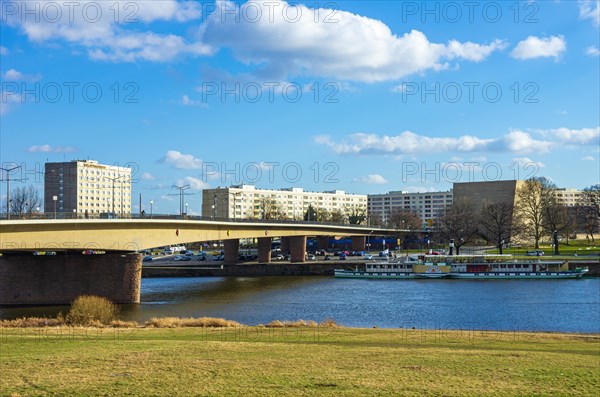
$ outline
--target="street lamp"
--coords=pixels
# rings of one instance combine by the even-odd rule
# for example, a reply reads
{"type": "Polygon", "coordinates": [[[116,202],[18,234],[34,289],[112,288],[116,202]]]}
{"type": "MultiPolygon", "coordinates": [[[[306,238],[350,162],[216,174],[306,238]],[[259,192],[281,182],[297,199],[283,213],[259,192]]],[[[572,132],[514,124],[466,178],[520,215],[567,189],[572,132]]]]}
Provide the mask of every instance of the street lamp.
{"type": "Polygon", "coordinates": [[[7,218],[9,221],[10,217],[10,172],[17,169],[21,168],[21,166],[14,166],[16,167],[8,168],[0,168],[0,170],[2,170],[6,172],[7,177],[6,182],[7,180],[7,187],[6,204],[7,218]]]}
{"type": "Polygon", "coordinates": [[[186,201],[185,206],[185,214],[187,217],[188,213],[188,204],[186,201]]]}
{"type": "Polygon", "coordinates": [[[75,208],[71,211],[73,211],[73,218],[74,220],[77,216],[76,215],[77,210],[75,208]]]}
{"type": "Polygon", "coordinates": [[[150,217],[152,220],[153,210],[153,205],[154,201],[152,199],[150,202],[150,217]]]}
{"type": "Polygon", "coordinates": [[[52,199],[54,203],[54,219],[58,218],[57,217],[56,210],[56,206],[58,198],[55,194],[52,198],[52,199]]]}
{"type": "Polygon", "coordinates": [[[36,217],[39,218],[40,216],[40,207],[36,207],[36,217]]]}

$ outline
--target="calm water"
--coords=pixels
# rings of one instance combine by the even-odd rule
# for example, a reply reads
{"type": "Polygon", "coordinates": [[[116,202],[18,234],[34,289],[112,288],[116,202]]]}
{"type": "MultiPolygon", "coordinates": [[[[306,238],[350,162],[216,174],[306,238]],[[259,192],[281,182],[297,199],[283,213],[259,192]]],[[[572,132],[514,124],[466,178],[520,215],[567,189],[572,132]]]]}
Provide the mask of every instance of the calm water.
{"type": "MultiPolygon", "coordinates": [[[[358,327],[409,327],[424,328],[583,332],[600,332],[600,277],[572,280],[369,280],[335,279],[331,277],[265,277],[261,278],[171,278],[142,280],[141,304],[122,306],[124,318],[140,321],[156,316],[198,317],[202,316],[221,317],[251,325],[265,323],[275,319],[284,320],[302,319],[319,321],[331,317],[342,325],[358,327]]],[[[27,315],[55,315],[59,310],[66,311],[67,307],[46,307],[42,308],[1,308],[0,317],[11,318],[27,315]]]]}

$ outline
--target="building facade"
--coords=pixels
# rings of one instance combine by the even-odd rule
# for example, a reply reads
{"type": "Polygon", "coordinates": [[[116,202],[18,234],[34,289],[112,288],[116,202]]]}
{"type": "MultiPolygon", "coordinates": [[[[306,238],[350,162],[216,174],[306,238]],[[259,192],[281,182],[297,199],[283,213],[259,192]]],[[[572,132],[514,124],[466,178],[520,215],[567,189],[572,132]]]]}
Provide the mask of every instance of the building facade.
{"type": "Polygon", "coordinates": [[[392,213],[396,211],[411,211],[417,214],[423,222],[423,228],[432,227],[436,219],[443,215],[444,211],[452,206],[453,198],[453,190],[437,192],[411,193],[402,191],[393,191],[383,194],[368,195],[368,213],[370,218],[380,220],[385,224],[389,219],[392,213]]]}
{"type": "Polygon", "coordinates": [[[131,168],[99,164],[97,161],[87,160],[74,160],[70,162],[54,162],[45,164],[44,193],[44,209],[46,213],[68,214],[80,217],[85,215],[97,217],[103,214],[131,215],[131,168]]]}
{"type": "Polygon", "coordinates": [[[558,203],[568,207],[574,207],[582,204],[583,199],[584,199],[582,191],[577,189],[571,188],[560,188],[555,190],[555,195],[557,199],[558,203]]]}
{"type": "Polygon", "coordinates": [[[241,219],[267,219],[266,215],[273,206],[279,211],[281,218],[293,220],[303,220],[311,205],[315,211],[341,211],[346,214],[358,211],[366,215],[367,203],[367,195],[349,194],[340,190],[321,192],[308,192],[301,188],[291,188],[276,190],[259,189],[252,185],[238,185],[229,187],[220,187],[213,189],[206,189],[202,191],[202,213],[203,217],[241,219]]]}

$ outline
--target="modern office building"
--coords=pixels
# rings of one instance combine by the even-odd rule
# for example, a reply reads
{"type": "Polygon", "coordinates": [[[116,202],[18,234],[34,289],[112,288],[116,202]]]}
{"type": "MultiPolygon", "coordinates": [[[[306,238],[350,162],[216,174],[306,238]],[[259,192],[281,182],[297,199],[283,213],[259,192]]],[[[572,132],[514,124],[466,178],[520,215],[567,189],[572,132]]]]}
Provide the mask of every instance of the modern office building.
{"type": "Polygon", "coordinates": [[[206,217],[242,219],[260,219],[273,203],[281,213],[283,218],[294,220],[302,220],[307,212],[310,205],[317,211],[341,211],[347,214],[354,210],[361,211],[366,214],[367,204],[367,195],[349,194],[340,190],[321,192],[308,192],[301,188],[288,188],[277,190],[259,189],[252,185],[237,185],[229,187],[220,187],[213,189],[202,190],[202,215],[206,217]]]}
{"type": "Polygon", "coordinates": [[[574,207],[582,204],[583,196],[583,192],[580,190],[572,188],[560,188],[555,190],[555,194],[558,202],[568,207],[574,207]]]}
{"type": "Polygon", "coordinates": [[[400,210],[412,211],[420,217],[425,227],[431,227],[436,219],[438,219],[444,212],[444,210],[451,207],[453,200],[453,193],[451,189],[450,191],[435,192],[411,193],[404,191],[392,191],[388,193],[368,195],[368,213],[370,218],[380,220],[385,224],[393,212],[400,210]]]}
{"type": "Polygon", "coordinates": [[[97,217],[103,214],[131,215],[131,168],[99,164],[97,161],[87,160],[74,160],[70,162],[53,162],[45,164],[44,193],[44,209],[46,213],[66,214],[80,216],[87,215],[97,217]]]}

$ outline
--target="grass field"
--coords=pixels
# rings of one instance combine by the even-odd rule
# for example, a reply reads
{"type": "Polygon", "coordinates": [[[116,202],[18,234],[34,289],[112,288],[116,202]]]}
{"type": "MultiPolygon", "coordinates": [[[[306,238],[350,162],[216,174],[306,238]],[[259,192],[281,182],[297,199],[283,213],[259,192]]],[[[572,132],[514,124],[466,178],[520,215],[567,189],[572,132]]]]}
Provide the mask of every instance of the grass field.
{"type": "Polygon", "coordinates": [[[0,328],[0,394],[4,396],[88,396],[92,395],[113,396],[452,396],[595,396],[600,388],[600,335],[531,334],[470,331],[437,331],[333,328],[272,328],[254,327],[216,328],[130,329],[49,327],[45,328],[0,328]]]}

